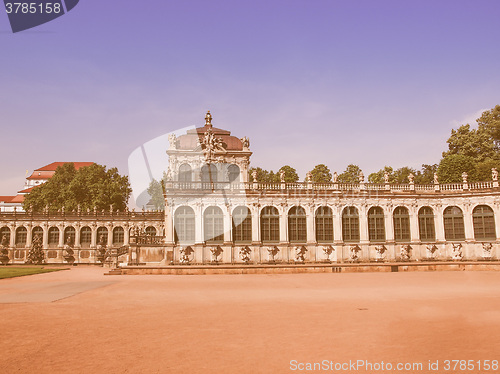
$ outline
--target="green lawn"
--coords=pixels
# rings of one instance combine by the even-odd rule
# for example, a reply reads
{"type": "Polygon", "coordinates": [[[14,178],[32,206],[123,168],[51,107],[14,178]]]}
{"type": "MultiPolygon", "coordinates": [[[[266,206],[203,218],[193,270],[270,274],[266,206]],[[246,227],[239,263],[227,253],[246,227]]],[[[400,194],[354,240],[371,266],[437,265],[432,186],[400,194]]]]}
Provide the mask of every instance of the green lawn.
{"type": "Polygon", "coordinates": [[[62,268],[46,268],[42,267],[0,267],[0,279],[16,277],[45,273],[63,270],[66,270],[62,268]]]}

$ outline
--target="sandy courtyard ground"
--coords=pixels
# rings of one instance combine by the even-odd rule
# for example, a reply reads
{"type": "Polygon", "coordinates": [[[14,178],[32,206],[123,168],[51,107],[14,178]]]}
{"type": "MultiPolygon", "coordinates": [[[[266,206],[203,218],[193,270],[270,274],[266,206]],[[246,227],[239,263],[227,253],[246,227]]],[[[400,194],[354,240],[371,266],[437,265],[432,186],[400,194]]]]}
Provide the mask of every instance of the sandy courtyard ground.
{"type": "Polygon", "coordinates": [[[500,370],[479,370],[477,360],[500,360],[500,272],[437,272],[263,275],[151,276],[105,276],[102,268],[80,267],[65,271],[14,279],[0,280],[0,373],[290,373],[295,372],[386,373],[390,370],[349,369],[325,371],[297,370],[308,363],[327,361],[339,364],[360,360],[381,364],[422,363],[422,370],[408,370],[403,373],[494,373],[500,370]],[[474,360],[474,367],[467,370],[445,370],[445,360],[474,360]],[[438,370],[428,370],[429,361],[439,364],[438,370]]]}

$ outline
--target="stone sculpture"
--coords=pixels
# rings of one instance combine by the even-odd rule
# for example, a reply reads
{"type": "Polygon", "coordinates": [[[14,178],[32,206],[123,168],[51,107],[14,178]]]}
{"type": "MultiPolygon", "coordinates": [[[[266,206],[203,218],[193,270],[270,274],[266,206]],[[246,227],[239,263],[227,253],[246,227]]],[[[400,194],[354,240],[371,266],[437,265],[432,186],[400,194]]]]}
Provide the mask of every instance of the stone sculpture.
{"type": "Polygon", "coordinates": [[[240,248],[239,255],[240,253],[240,257],[244,263],[248,264],[251,260],[250,255],[251,253],[251,249],[247,246],[240,248]]]}
{"type": "Polygon", "coordinates": [[[452,243],[453,250],[452,251],[452,260],[457,261],[459,261],[463,259],[462,244],[460,243],[452,243]]]}
{"type": "Polygon", "coordinates": [[[275,246],[268,248],[269,262],[275,263],[275,257],[279,252],[279,248],[275,246]]]}
{"type": "Polygon", "coordinates": [[[491,260],[492,256],[492,250],[493,246],[492,243],[488,243],[484,242],[486,243],[482,243],[483,255],[482,254],[483,259],[487,260],[491,260]]]}
{"type": "Polygon", "coordinates": [[[411,249],[412,249],[410,245],[402,245],[400,251],[401,260],[404,261],[409,261],[411,257],[411,249]]]}
{"type": "Polygon", "coordinates": [[[191,246],[186,246],[188,247],[181,247],[180,252],[180,263],[183,264],[189,264],[191,261],[190,256],[194,251],[191,246]]]}
{"type": "Polygon", "coordinates": [[[300,246],[295,248],[295,262],[302,263],[306,262],[305,261],[305,255],[307,251],[307,248],[304,246],[300,246]]]}
{"type": "Polygon", "coordinates": [[[327,257],[325,261],[327,262],[331,262],[330,257],[330,256],[333,252],[335,249],[331,246],[325,246],[324,248],[323,246],[323,251],[326,257],[327,257]]]}
{"type": "Polygon", "coordinates": [[[223,253],[223,249],[219,246],[217,246],[210,249],[212,257],[212,262],[218,263],[219,261],[219,256],[223,253]]]}
{"type": "Polygon", "coordinates": [[[359,254],[360,250],[361,252],[361,248],[357,245],[353,245],[350,249],[350,258],[351,262],[359,262],[360,259],[359,254]]]}

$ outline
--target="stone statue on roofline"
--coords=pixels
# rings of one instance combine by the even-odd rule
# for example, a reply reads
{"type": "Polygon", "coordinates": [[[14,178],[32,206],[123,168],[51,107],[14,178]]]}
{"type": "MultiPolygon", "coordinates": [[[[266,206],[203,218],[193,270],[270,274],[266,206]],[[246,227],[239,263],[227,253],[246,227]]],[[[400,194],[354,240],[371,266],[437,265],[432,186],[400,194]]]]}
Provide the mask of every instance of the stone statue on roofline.
{"type": "Polygon", "coordinates": [[[312,182],[312,174],[309,170],[309,172],[307,172],[306,176],[306,180],[309,184],[310,183],[312,182]]]}
{"type": "Polygon", "coordinates": [[[280,170],[280,179],[281,183],[284,183],[285,181],[285,172],[284,170],[280,170]]]}
{"type": "Polygon", "coordinates": [[[255,168],[252,172],[252,177],[254,182],[257,182],[257,171],[255,168]]]}
{"type": "Polygon", "coordinates": [[[365,178],[363,173],[364,172],[360,171],[358,177],[360,183],[363,183],[364,182],[364,178],[365,178]]]}
{"type": "Polygon", "coordinates": [[[386,170],[384,173],[384,181],[385,183],[389,183],[389,174],[386,170]]]}
{"type": "Polygon", "coordinates": [[[409,183],[412,184],[414,183],[414,179],[415,177],[411,172],[408,176],[409,183]]]}
{"type": "Polygon", "coordinates": [[[168,135],[168,139],[170,147],[168,148],[171,150],[175,150],[176,148],[177,137],[176,136],[174,133],[172,133],[168,135]]]}
{"type": "Polygon", "coordinates": [[[468,175],[465,171],[462,173],[462,177],[463,183],[467,183],[468,175]]]}
{"type": "Polygon", "coordinates": [[[438,175],[435,171],[434,176],[434,182],[435,184],[439,184],[438,175]]]}
{"type": "Polygon", "coordinates": [[[492,168],[492,180],[494,181],[498,181],[498,172],[496,168],[492,168]]]}
{"type": "Polygon", "coordinates": [[[245,136],[246,137],[244,137],[240,139],[242,143],[243,150],[245,151],[249,150],[250,144],[249,138],[245,136]]]}

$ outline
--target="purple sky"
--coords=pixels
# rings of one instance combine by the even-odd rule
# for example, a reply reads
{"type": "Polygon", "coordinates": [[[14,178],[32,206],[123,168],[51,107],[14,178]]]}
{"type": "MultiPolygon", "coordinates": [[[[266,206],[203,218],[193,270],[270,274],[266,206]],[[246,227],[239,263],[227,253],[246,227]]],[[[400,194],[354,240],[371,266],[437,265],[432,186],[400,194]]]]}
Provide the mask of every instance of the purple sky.
{"type": "Polygon", "coordinates": [[[0,12],[0,173],[0,195],[12,195],[22,188],[26,172],[55,161],[94,161],[127,173],[127,158],[134,149],[151,139],[182,127],[203,125],[206,110],[212,110],[214,126],[228,129],[237,137],[250,136],[253,165],[275,170],[285,164],[294,165],[302,179],[315,164],[326,163],[332,171],[342,172],[350,162],[360,165],[366,175],[387,165],[420,167],[422,163],[438,163],[452,128],[475,119],[482,111],[500,104],[500,21],[500,2],[496,0],[468,1],[361,1],[311,0],[251,1],[81,0],[79,5],[65,16],[37,28],[16,34],[11,33],[6,13],[0,12]]]}

